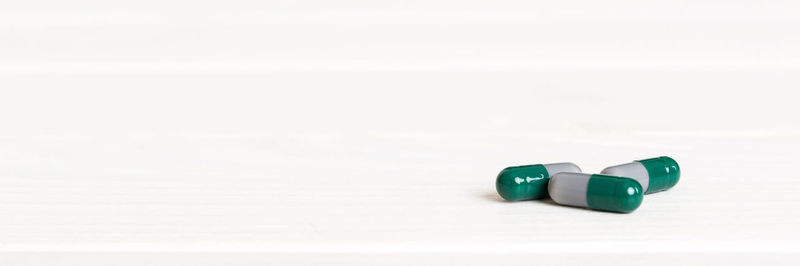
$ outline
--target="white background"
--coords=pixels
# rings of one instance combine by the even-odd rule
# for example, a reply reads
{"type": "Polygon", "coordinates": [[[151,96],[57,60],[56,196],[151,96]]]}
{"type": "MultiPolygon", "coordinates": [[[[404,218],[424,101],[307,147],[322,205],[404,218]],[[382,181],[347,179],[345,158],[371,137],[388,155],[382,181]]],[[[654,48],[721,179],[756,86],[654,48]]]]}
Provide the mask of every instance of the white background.
{"type": "Polygon", "coordinates": [[[602,264],[628,265],[688,263],[797,265],[800,255],[800,181],[795,166],[800,158],[800,4],[792,1],[184,1],[1,1],[0,6],[0,257],[3,265],[200,265],[331,264],[519,265],[602,264]],[[670,191],[646,196],[641,208],[630,214],[615,214],[558,206],[549,201],[503,203],[494,190],[495,175],[505,166],[570,161],[590,173],[615,164],[667,154],[682,164],[681,182],[670,191]]]}

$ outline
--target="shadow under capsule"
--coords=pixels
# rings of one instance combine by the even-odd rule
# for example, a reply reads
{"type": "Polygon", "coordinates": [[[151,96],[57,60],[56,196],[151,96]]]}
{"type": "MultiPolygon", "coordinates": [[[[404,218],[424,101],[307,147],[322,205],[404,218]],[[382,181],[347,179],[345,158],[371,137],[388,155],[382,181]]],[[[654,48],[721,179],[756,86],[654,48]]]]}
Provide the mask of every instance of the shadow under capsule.
{"type": "Polygon", "coordinates": [[[481,196],[486,199],[492,201],[498,202],[511,203],[511,202],[504,199],[498,194],[494,192],[486,192],[488,193],[483,193],[481,196]]]}
{"type": "Polygon", "coordinates": [[[587,211],[598,213],[624,214],[624,213],[615,212],[611,211],[599,210],[582,207],[577,206],[563,205],[557,203],[549,197],[541,199],[534,200],[516,201],[508,201],[504,199],[496,193],[488,192],[481,195],[484,199],[496,202],[507,203],[513,203],[522,204],[529,203],[564,208],[570,208],[568,209],[587,211]]]}

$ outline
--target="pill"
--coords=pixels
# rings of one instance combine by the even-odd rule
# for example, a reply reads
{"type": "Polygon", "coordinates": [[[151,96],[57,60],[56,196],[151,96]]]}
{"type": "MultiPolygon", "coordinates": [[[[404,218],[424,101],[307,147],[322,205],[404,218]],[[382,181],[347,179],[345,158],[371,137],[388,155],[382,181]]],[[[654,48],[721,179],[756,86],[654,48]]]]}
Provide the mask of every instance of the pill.
{"type": "Polygon", "coordinates": [[[666,156],[640,160],[629,163],[608,167],[601,171],[601,174],[608,175],[633,178],[639,182],[644,190],[644,194],[648,194],[666,190],[674,186],[678,183],[680,175],[680,168],[675,160],[666,156]]]}
{"type": "Polygon", "coordinates": [[[502,170],[498,175],[496,181],[496,188],[501,197],[507,200],[512,201],[527,200],[544,198],[548,196],[548,191],[547,187],[550,177],[554,174],[561,172],[581,172],[581,169],[573,163],[566,162],[564,163],[540,164],[508,167],[502,170]]]}
{"type": "Polygon", "coordinates": [[[643,198],[643,191],[641,185],[635,180],[630,178],[593,174],[573,173],[564,172],[552,175],[548,188],[550,196],[555,202],[559,204],[615,212],[628,213],[633,211],[639,207],[643,198]]]}

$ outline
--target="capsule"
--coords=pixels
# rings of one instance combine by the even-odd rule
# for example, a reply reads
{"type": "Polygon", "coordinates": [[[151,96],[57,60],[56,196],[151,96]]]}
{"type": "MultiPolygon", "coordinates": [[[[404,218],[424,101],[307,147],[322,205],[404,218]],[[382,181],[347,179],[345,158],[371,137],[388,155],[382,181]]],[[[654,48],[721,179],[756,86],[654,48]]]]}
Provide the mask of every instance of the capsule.
{"type": "Polygon", "coordinates": [[[582,207],[586,207],[591,209],[624,213],[628,213],[637,209],[641,204],[643,197],[643,191],[641,186],[636,180],[629,178],[594,174],[572,173],[563,172],[552,176],[548,186],[548,190],[551,198],[558,204],[582,207]]]}
{"type": "Polygon", "coordinates": [[[500,196],[509,201],[515,201],[537,199],[548,197],[548,181],[552,175],[561,172],[581,172],[581,169],[573,163],[566,162],[564,163],[541,164],[507,167],[500,172],[496,180],[496,188],[500,196]]]}
{"type": "Polygon", "coordinates": [[[608,175],[633,178],[639,182],[644,190],[644,194],[648,194],[666,190],[674,186],[678,183],[680,175],[680,168],[675,160],[666,156],[640,160],[629,163],[608,167],[601,171],[601,174],[608,175]]]}

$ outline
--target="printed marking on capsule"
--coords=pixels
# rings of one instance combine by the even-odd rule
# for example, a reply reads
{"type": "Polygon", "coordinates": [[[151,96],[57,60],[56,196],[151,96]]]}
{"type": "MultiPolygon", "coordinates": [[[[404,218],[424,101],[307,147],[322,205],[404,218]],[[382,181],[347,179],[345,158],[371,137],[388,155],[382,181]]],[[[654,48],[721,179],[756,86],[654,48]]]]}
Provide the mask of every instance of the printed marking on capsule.
{"type": "Polygon", "coordinates": [[[529,183],[535,180],[541,180],[545,178],[543,174],[541,174],[540,177],[533,177],[533,178],[529,176],[526,177],[526,181],[529,183]]]}
{"type": "Polygon", "coordinates": [[[511,201],[527,200],[545,198],[548,194],[547,185],[551,176],[554,174],[562,172],[581,172],[580,168],[572,163],[556,163],[552,164],[540,164],[508,167],[502,170],[498,175],[496,181],[496,187],[498,194],[505,199],[511,201]]]}

